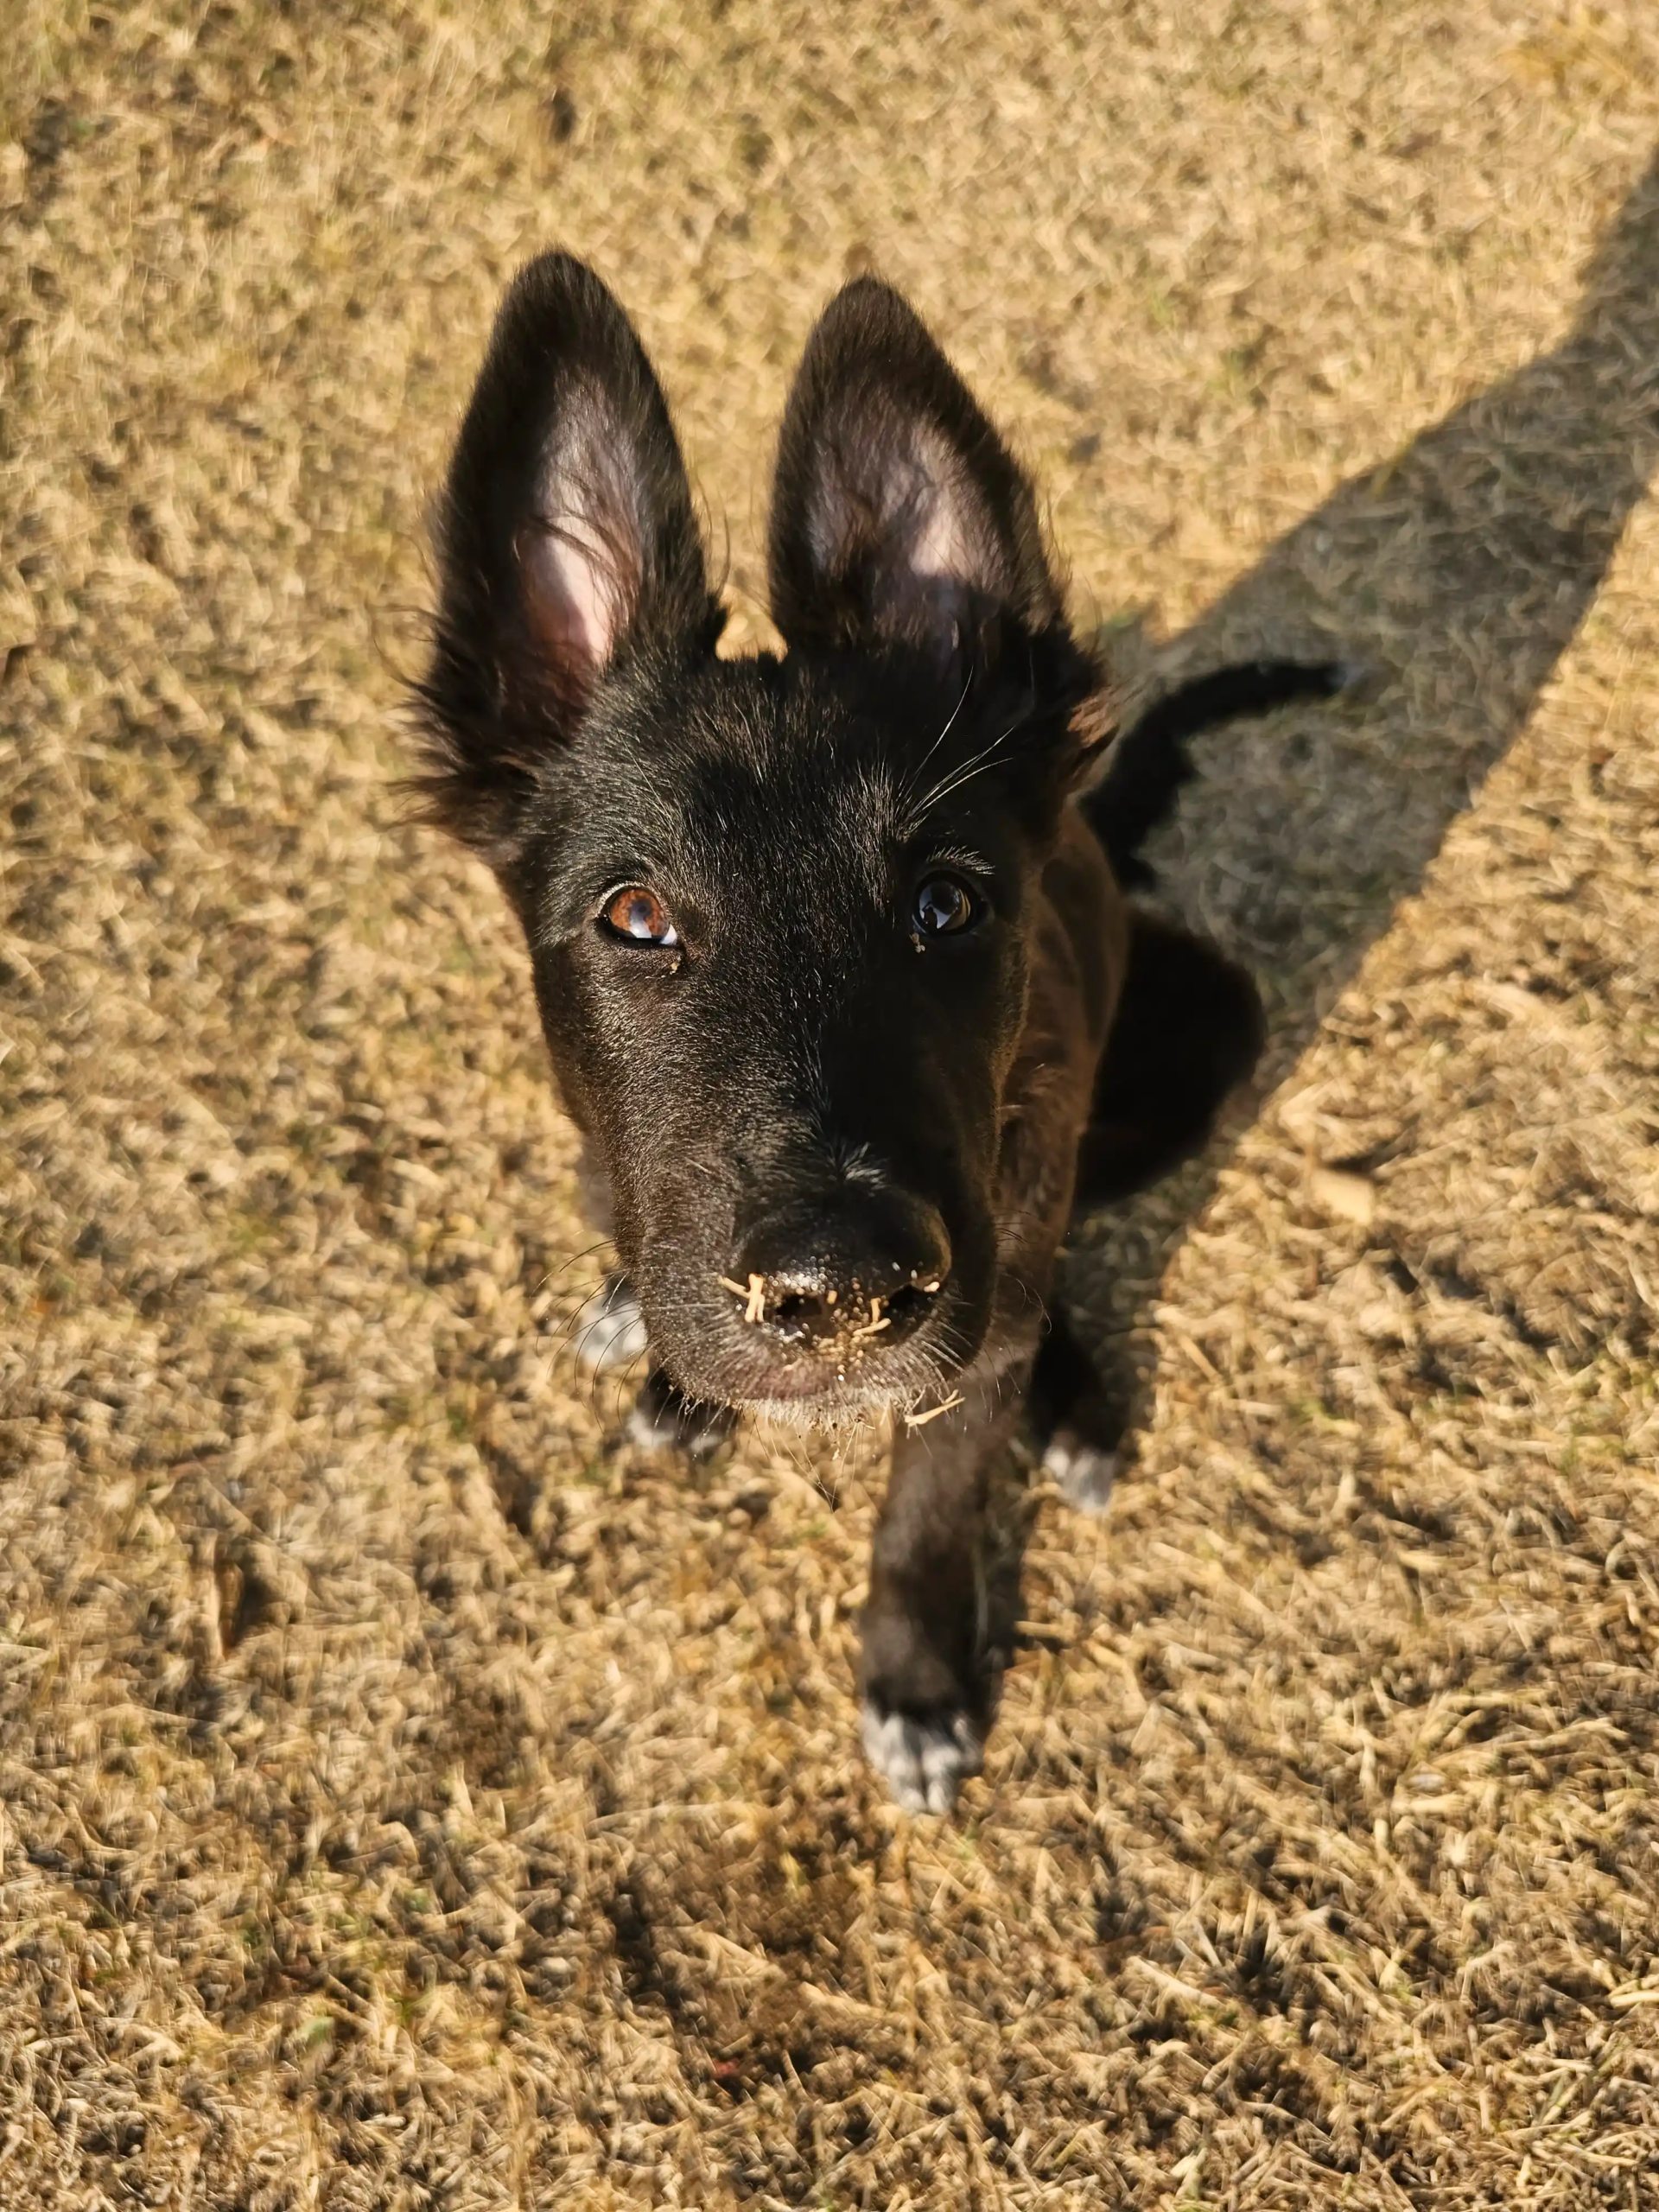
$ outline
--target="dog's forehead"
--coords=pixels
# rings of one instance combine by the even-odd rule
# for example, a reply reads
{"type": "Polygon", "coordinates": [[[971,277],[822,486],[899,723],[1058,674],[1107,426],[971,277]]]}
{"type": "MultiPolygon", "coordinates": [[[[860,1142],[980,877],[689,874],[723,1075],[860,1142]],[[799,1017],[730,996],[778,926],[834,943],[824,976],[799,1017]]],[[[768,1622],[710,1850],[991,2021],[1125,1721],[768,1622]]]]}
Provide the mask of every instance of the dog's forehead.
{"type": "Polygon", "coordinates": [[[762,656],[752,660],[718,663],[625,702],[615,727],[595,736],[607,772],[590,785],[589,823],[600,814],[615,831],[631,826],[653,852],[683,861],[698,874],[796,868],[810,854],[817,874],[838,870],[849,876],[849,889],[867,887],[882,869],[901,827],[911,753],[904,702],[871,699],[868,687],[829,682],[816,670],[762,656]]]}
{"type": "Polygon", "coordinates": [[[828,684],[793,664],[758,661],[728,664],[688,716],[677,793],[689,834],[798,846],[804,841],[820,853],[843,850],[849,860],[883,846],[894,830],[904,764],[898,733],[857,694],[828,684]]]}

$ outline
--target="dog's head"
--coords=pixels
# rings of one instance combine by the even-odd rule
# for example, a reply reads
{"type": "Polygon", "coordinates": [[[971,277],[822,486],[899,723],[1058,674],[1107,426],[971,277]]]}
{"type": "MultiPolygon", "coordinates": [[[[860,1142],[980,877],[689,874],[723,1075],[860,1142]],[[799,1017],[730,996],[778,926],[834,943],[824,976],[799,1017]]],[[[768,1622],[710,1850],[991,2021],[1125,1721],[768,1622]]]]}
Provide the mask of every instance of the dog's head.
{"type": "Polygon", "coordinates": [[[590,270],[552,255],[525,268],[505,298],[456,448],[441,515],[438,641],[422,698],[431,744],[430,811],[491,863],[525,926],[546,1034],[563,1094],[609,1179],[616,1237],[661,1363],[690,1395],[815,1420],[919,1398],[972,1358],[985,1332],[997,1272],[997,1179],[1007,1080],[1026,1012],[1037,887],[1066,798],[1107,729],[1097,668],[1069,635],[1027,483],[956,374],[901,298],[868,279],[841,292],[811,336],[783,425],[770,534],[771,607],[788,654],[727,661],[684,467],[660,388],[627,319],[590,270]]]}

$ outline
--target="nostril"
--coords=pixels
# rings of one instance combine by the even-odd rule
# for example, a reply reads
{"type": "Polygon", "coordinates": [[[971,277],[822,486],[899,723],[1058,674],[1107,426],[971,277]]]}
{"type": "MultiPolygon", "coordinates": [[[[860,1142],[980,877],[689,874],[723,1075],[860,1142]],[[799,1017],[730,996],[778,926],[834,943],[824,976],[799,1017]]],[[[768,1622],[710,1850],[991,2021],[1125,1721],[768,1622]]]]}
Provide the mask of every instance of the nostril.
{"type": "Polygon", "coordinates": [[[832,1289],[824,1292],[790,1287],[786,1278],[772,1277],[752,1270],[741,1282],[722,1274],[720,1285],[741,1304],[741,1319],[748,1325],[764,1328],[770,1334],[790,1343],[832,1332],[837,1325],[837,1293],[832,1289]]]}
{"type": "Polygon", "coordinates": [[[770,1332],[788,1344],[809,1341],[834,1333],[836,1324],[834,1298],[798,1292],[785,1292],[771,1303],[762,1318],[770,1332]]]}
{"type": "Polygon", "coordinates": [[[936,1278],[931,1278],[927,1283],[904,1287],[892,1294],[885,1303],[885,1313],[895,1337],[909,1334],[925,1318],[941,1285],[936,1278]]]}
{"type": "Polygon", "coordinates": [[[939,1275],[930,1274],[924,1283],[902,1283],[895,1291],[867,1293],[858,1283],[822,1290],[798,1289],[752,1273],[746,1284],[721,1276],[721,1284],[741,1305],[740,1319],[784,1344],[830,1344],[858,1350],[889,1344],[908,1335],[925,1319],[943,1283],[939,1275]]]}

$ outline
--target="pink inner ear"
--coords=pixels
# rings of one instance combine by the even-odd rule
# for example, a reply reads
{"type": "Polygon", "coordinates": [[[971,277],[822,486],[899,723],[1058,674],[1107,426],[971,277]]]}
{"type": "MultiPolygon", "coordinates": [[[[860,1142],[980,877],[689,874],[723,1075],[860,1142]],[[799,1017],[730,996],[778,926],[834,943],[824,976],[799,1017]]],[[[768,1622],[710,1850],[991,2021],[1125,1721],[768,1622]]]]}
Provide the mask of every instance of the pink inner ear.
{"type": "MultiPolygon", "coordinates": [[[[1003,585],[1002,565],[993,543],[988,543],[960,467],[945,440],[926,424],[911,423],[901,437],[868,446],[830,445],[830,462],[810,493],[805,527],[819,571],[832,576],[859,554],[874,554],[891,589],[914,601],[914,587],[959,586],[989,593],[1003,585]]],[[[950,601],[929,588],[917,602],[933,609],[937,620],[950,601]]]]}
{"type": "Polygon", "coordinates": [[[926,496],[926,509],[909,548],[911,565],[918,576],[961,582],[973,576],[976,566],[962,514],[948,485],[938,484],[926,496]]]}
{"type": "Polygon", "coordinates": [[[947,443],[926,426],[914,425],[906,484],[901,492],[896,483],[888,487],[893,510],[909,524],[906,563],[918,578],[983,585],[986,563],[983,549],[976,544],[957,467],[947,443]]]}
{"type": "Polygon", "coordinates": [[[615,658],[640,603],[645,556],[638,487],[625,442],[594,393],[572,393],[559,438],[544,456],[537,513],[519,542],[528,612],[561,688],[579,697],[591,689],[615,658]]]}
{"type": "Polygon", "coordinates": [[[624,623],[623,594],[613,550],[607,546],[586,515],[567,513],[537,525],[524,543],[524,564],[528,599],[534,624],[545,646],[572,676],[591,682],[608,665],[620,642],[624,623]]]}

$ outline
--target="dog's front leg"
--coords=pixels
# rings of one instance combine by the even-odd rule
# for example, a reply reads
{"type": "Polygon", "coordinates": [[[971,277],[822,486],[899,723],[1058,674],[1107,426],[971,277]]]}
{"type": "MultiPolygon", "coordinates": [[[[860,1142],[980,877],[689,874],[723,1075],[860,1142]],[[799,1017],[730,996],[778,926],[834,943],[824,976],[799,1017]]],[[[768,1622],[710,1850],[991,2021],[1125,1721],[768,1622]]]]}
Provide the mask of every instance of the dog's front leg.
{"type": "Polygon", "coordinates": [[[987,1577],[983,1539],[987,1480],[994,1456],[1008,1440],[1015,1414],[1006,1407],[991,1414],[971,1403],[899,1428],[887,1492],[874,1535],[868,1599],[863,1617],[861,1674],[863,1739],[868,1754],[900,1806],[910,1811],[948,1812],[963,1777],[979,1771],[994,1682],[988,1639],[987,1577]]]}

